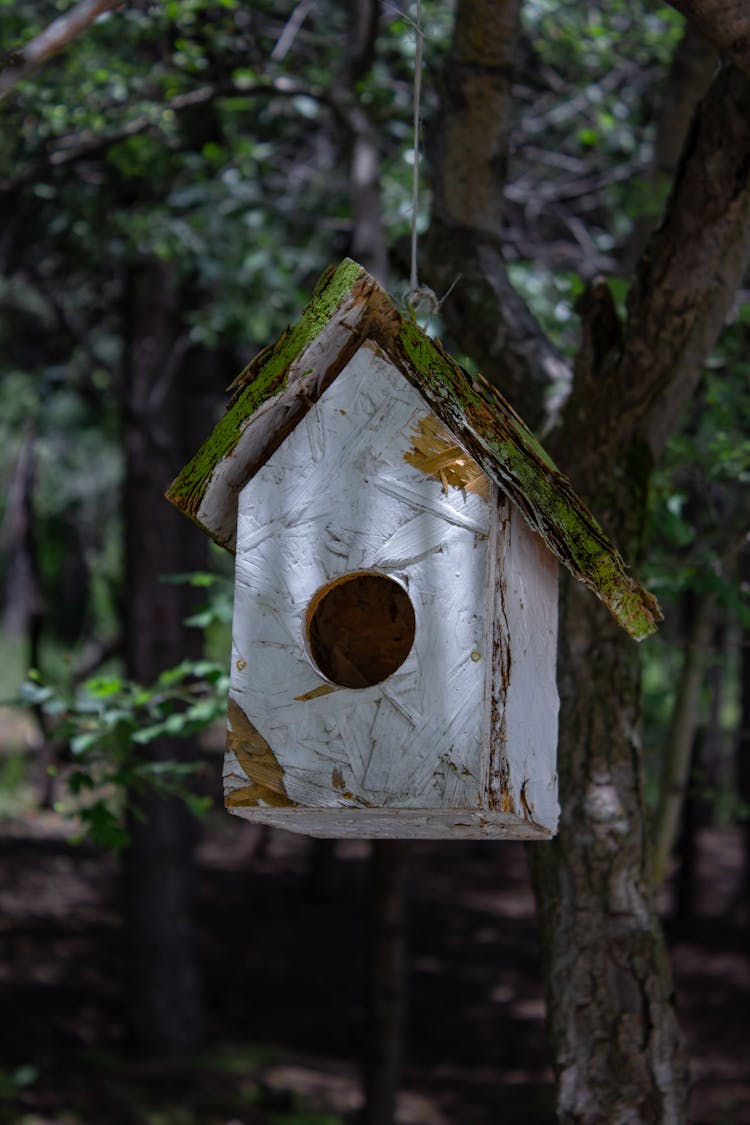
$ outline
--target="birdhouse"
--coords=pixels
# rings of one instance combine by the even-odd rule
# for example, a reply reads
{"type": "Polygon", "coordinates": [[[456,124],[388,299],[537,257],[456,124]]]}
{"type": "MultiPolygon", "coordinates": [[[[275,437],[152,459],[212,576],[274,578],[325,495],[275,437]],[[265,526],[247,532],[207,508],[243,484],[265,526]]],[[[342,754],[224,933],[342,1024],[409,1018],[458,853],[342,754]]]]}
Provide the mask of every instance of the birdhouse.
{"type": "Polygon", "coordinates": [[[545,839],[555,834],[558,817],[556,770],[558,699],[555,679],[558,561],[605,602],[625,629],[638,639],[652,631],[659,614],[655,600],[630,578],[618,553],[520,418],[483,378],[472,378],[392,300],[362,268],[348,260],[323,275],[300,321],[259,354],[235,382],[226,413],[166,496],[237,559],[225,776],[225,803],[232,813],[254,821],[322,837],[497,837],[545,839]]]}

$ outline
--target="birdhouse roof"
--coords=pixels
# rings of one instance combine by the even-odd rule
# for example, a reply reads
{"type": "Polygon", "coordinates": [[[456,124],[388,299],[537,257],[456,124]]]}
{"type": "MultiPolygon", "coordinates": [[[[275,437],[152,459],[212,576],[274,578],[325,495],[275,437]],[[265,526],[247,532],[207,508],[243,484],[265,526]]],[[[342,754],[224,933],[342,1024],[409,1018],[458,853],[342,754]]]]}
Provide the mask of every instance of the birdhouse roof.
{"type": "Polygon", "coordinates": [[[377,347],[414,387],[463,448],[508,497],[561,563],[607,605],[621,626],[638,640],[653,632],[661,616],[657,601],[628,574],[624,561],[582,501],[514,409],[482,376],[471,377],[445,350],[439,342],[427,336],[408,314],[402,313],[378,283],[358,264],[348,259],[323,274],[302,317],[273,344],[260,352],[229,388],[232,394],[224,416],[167,491],[166,497],[223,547],[234,550],[239,492],[291,432],[364,344],[377,347]]]}

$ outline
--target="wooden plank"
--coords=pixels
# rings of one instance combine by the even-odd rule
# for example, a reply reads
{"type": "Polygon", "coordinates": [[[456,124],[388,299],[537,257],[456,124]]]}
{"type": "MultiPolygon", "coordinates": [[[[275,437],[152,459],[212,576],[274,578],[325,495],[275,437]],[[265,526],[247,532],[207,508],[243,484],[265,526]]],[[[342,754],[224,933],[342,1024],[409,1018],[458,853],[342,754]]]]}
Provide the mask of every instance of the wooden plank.
{"type": "Polygon", "coordinates": [[[252,808],[239,806],[229,809],[233,814],[257,823],[322,838],[469,839],[548,840],[552,837],[550,832],[522,818],[511,815],[473,810],[416,810],[412,809],[382,810],[363,809],[352,812],[345,809],[288,809],[252,808]]]}
{"type": "Polygon", "coordinates": [[[490,551],[490,588],[493,592],[494,608],[490,616],[492,634],[490,672],[486,709],[485,775],[490,806],[515,815],[555,833],[559,816],[556,759],[559,700],[556,683],[557,607],[558,576],[556,560],[504,497],[500,496],[491,527],[495,549],[490,551]]]}

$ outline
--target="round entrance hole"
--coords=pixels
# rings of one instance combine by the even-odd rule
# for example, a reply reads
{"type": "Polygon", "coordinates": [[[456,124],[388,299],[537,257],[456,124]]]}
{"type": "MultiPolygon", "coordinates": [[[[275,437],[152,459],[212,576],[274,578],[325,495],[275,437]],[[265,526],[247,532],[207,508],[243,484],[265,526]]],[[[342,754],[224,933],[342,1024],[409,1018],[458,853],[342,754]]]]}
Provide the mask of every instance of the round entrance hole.
{"type": "Polygon", "coordinates": [[[339,686],[351,688],[365,688],[383,681],[399,668],[410,652],[415,637],[415,613],[409,597],[397,582],[385,576],[369,572],[354,572],[338,579],[319,590],[311,602],[307,616],[307,633],[310,652],[315,663],[326,678],[339,686]]]}

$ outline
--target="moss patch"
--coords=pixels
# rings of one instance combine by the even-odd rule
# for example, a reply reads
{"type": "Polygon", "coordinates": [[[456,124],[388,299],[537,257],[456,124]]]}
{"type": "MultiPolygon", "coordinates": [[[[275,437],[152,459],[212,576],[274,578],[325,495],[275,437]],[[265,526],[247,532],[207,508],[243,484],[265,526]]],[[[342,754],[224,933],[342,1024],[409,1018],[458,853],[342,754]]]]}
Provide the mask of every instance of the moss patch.
{"type": "Polygon", "coordinates": [[[170,486],[165,495],[167,499],[191,518],[195,520],[208,484],[215,469],[236,447],[245,425],[265,401],[277,394],[284,388],[289,368],[307,346],[322,332],[340,303],[364,270],[356,263],[348,259],[336,268],[331,267],[321,276],[310,303],[294,327],[286,329],[275,343],[261,351],[236,379],[230,389],[234,392],[224,415],[203,445],[170,486]]]}
{"type": "Polygon", "coordinates": [[[505,399],[482,377],[472,378],[445,351],[438,341],[430,340],[412,321],[402,318],[396,336],[382,342],[407,377],[417,387],[444,423],[455,433],[480,466],[514,502],[532,528],[539,533],[551,551],[582,582],[596,593],[630,635],[639,640],[654,632],[661,617],[657,601],[629,575],[622,557],[535,437],[505,399]]]}
{"type": "Polygon", "coordinates": [[[357,264],[347,259],[336,269],[325,271],[300,322],[254,360],[232,385],[234,393],[224,418],[168,491],[167,497],[194,520],[215,467],[234,450],[246,423],[261,405],[284,388],[290,366],[327,325],[345,296],[357,282],[367,281],[361,295],[366,304],[363,333],[378,344],[404,376],[418,389],[431,408],[486,474],[507,494],[554,555],[582,582],[595,592],[629,634],[640,640],[654,631],[661,616],[657,601],[628,574],[624,561],[542,446],[509,404],[481,375],[473,379],[437,342],[429,338],[408,316],[402,315],[384,291],[357,264]]]}

